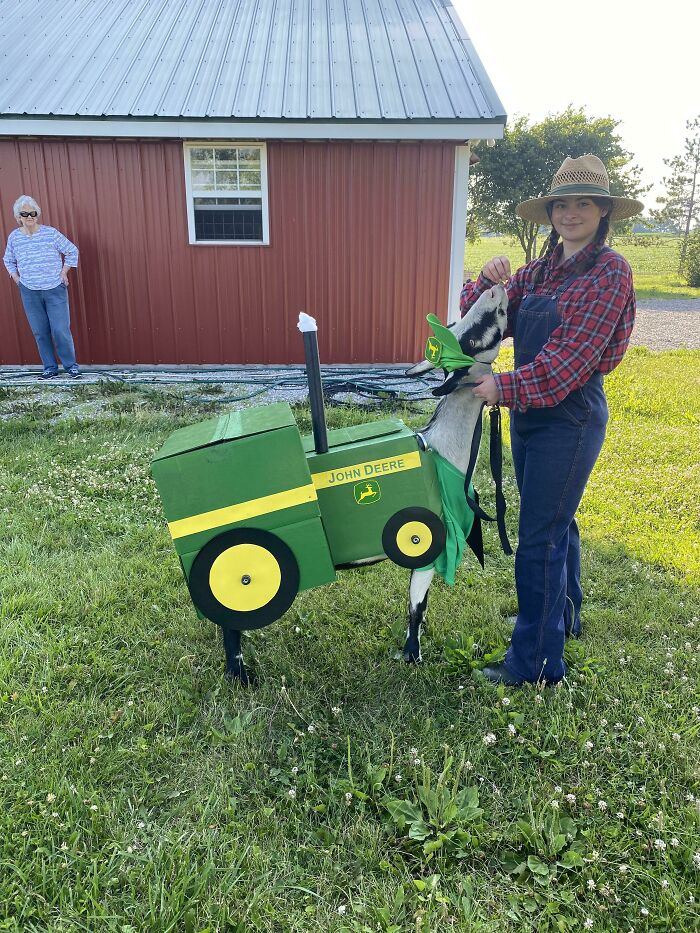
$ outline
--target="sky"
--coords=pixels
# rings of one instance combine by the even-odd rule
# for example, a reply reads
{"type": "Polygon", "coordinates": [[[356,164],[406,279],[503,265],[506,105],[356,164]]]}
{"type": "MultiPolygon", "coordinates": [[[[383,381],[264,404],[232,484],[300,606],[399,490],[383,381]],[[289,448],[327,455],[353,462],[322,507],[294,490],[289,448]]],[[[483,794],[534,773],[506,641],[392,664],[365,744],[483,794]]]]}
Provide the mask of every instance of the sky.
{"type": "Polygon", "coordinates": [[[643,183],[654,187],[643,199],[645,206],[655,206],[655,196],[663,193],[662,176],[668,172],[662,160],[680,154],[687,134],[686,121],[700,114],[700,2],[696,0],[663,0],[653,4],[648,0],[588,0],[573,7],[562,0],[452,0],[509,117],[528,115],[535,123],[550,114],[562,112],[569,105],[582,106],[590,117],[611,116],[622,121],[617,129],[625,149],[634,155],[633,162],[641,168],[643,183]]]}

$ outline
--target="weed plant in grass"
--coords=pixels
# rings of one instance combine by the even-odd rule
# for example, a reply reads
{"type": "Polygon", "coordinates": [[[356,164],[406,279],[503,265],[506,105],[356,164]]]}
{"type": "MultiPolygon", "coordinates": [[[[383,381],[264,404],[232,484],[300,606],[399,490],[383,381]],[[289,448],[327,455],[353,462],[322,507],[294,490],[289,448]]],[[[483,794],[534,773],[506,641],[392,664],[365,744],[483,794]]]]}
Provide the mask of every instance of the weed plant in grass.
{"type": "MultiPolygon", "coordinates": [[[[584,639],[567,647],[570,676],[557,690],[495,690],[473,680],[472,670],[505,650],[515,603],[512,560],[500,553],[495,532],[486,528],[486,571],[467,556],[453,589],[437,583],[431,591],[423,666],[410,668],[395,659],[404,635],[408,573],[388,563],[341,573],[335,584],[301,594],[283,620],[244,637],[246,657],[258,676],[256,688],[245,692],[222,680],[223,656],[215,626],[196,619],[148,472],[151,455],[174,428],[202,417],[198,411],[143,392],[127,418],[106,408],[99,416],[51,418],[45,412],[16,410],[17,398],[0,399],[0,558],[3,568],[0,613],[0,929],[11,931],[158,931],[331,931],[335,933],[459,931],[687,931],[699,928],[700,834],[699,692],[700,592],[697,352],[652,353],[634,349],[606,382],[611,411],[608,439],[582,505],[584,639]]],[[[357,423],[382,414],[344,408],[329,410],[330,426],[357,423]]],[[[516,489],[506,451],[509,534],[516,535],[516,489]]],[[[494,496],[483,458],[476,481],[488,509],[494,496]]],[[[404,413],[414,426],[428,420],[404,413]]]]}

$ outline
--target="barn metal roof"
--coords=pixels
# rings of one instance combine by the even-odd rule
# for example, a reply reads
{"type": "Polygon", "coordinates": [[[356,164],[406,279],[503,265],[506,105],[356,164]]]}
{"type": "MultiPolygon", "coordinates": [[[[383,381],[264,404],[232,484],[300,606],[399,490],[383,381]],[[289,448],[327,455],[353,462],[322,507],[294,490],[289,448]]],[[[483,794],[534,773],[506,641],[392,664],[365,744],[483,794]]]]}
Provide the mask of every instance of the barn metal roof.
{"type": "Polygon", "coordinates": [[[504,109],[455,10],[447,0],[60,0],[0,0],[0,115],[13,116],[174,119],[457,121],[505,123],[504,109]]]}

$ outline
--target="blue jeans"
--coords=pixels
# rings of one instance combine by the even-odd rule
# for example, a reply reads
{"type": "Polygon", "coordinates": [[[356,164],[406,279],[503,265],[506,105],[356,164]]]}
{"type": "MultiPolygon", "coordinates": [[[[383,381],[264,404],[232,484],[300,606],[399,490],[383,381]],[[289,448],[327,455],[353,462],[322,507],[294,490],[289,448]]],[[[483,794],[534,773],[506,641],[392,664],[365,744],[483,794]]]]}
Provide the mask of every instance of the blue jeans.
{"type": "Polygon", "coordinates": [[[34,290],[23,286],[20,280],[19,286],[24,309],[40,355],[44,370],[56,373],[58,369],[57,354],[66,371],[76,367],[76,362],[74,344],[70,329],[70,319],[67,287],[61,284],[50,290],[34,290]]]}
{"type": "Polygon", "coordinates": [[[515,563],[515,578],[519,609],[510,647],[505,660],[506,667],[517,676],[532,683],[541,679],[557,682],[566,672],[563,656],[566,629],[576,634],[580,628],[581,589],[579,533],[575,518],[586,484],[603,444],[608,415],[601,375],[596,372],[588,382],[554,407],[511,412],[511,446],[516,477],[521,499],[518,546],[515,563]]]}

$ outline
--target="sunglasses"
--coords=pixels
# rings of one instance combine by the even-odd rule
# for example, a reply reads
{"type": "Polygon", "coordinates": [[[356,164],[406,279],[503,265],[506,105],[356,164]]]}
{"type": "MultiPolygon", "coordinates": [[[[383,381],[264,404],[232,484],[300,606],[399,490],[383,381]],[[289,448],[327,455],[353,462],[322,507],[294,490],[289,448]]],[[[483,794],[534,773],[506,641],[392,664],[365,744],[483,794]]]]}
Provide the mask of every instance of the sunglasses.
{"type": "Polygon", "coordinates": [[[38,213],[37,211],[31,211],[29,212],[20,212],[20,217],[25,218],[31,217],[33,218],[37,217],[38,213]]]}

